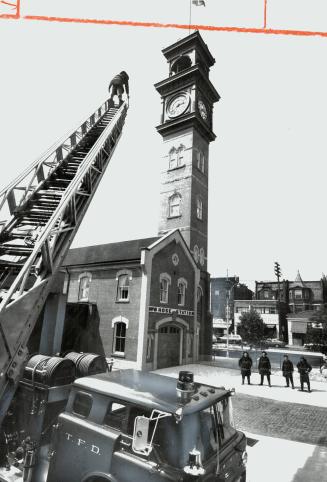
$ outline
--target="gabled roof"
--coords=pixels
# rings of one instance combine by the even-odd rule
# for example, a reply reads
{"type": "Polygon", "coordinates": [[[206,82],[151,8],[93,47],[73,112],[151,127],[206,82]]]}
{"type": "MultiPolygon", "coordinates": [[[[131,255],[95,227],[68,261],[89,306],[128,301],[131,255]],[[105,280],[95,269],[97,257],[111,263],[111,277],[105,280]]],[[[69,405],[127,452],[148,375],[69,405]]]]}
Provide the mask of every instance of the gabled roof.
{"type": "Polygon", "coordinates": [[[63,266],[70,266],[94,264],[110,262],[116,262],[137,260],[141,260],[141,250],[150,246],[156,241],[160,239],[160,237],[153,237],[149,238],[145,238],[120,242],[105,244],[89,246],[72,249],[70,249],[63,263],[63,266]]]}

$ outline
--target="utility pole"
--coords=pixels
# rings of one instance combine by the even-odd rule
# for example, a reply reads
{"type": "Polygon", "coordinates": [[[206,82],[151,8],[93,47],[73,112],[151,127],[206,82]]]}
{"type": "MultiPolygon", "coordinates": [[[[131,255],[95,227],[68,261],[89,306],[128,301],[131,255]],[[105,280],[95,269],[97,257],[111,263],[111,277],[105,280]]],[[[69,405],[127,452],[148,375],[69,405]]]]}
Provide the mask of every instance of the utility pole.
{"type": "Polygon", "coordinates": [[[279,339],[282,340],[283,340],[283,327],[281,322],[280,303],[280,282],[281,272],[280,265],[277,261],[273,264],[275,265],[274,269],[276,277],[277,277],[278,289],[277,309],[278,311],[279,331],[279,339]]]}
{"type": "MultiPolygon", "coordinates": [[[[238,278],[235,277],[236,282],[232,282],[231,286],[229,286],[228,290],[226,286],[226,321],[227,328],[226,339],[226,343],[227,348],[226,351],[226,356],[229,357],[229,332],[230,312],[230,307],[231,309],[230,302],[231,290],[233,289],[234,291],[235,286],[239,284],[239,278],[237,277],[238,278]]],[[[226,285],[229,281],[228,268],[227,271],[226,285]]]]}

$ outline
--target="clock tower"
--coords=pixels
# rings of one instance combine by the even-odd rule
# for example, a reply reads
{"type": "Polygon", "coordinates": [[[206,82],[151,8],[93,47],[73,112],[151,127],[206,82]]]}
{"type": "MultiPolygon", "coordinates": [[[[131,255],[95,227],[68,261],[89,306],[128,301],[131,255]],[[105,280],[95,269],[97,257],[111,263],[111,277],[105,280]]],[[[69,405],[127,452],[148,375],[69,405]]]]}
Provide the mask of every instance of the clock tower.
{"type": "Polygon", "coordinates": [[[208,167],[209,143],[215,139],[212,125],[213,111],[213,104],[219,100],[219,95],[209,79],[209,72],[215,61],[198,31],[162,50],[169,67],[169,76],[154,86],[161,96],[162,102],[161,122],[157,129],[163,138],[163,151],[161,173],[161,186],[159,236],[175,228],[179,228],[198,266],[203,273],[207,271],[208,196],[208,167]]]}

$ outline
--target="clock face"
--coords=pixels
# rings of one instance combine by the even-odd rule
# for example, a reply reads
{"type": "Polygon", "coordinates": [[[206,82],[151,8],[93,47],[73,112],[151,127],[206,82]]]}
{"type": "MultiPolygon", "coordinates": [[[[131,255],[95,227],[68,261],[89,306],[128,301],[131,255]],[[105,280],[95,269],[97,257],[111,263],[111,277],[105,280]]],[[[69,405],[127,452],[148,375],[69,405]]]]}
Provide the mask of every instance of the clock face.
{"type": "Polygon", "coordinates": [[[183,114],[187,109],[189,105],[190,101],[190,98],[188,94],[182,93],[183,94],[179,94],[171,99],[168,104],[167,109],[167,113],[170,118],[174,118],[179,116],[183,114]]]}
{"type": "Polygon", "coordinates": [[[208,118],[207,108],[202,100],[199,100],[198,103],[198,107],[201,117],[205,120],[209,119],[208,118]]]}

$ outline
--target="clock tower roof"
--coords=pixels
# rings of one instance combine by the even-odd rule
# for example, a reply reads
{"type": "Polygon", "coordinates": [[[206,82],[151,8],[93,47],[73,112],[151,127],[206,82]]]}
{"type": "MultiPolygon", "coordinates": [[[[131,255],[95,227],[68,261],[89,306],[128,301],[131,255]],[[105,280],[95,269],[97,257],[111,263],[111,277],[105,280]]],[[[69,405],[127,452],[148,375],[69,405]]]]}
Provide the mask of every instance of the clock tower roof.
{"type": "Polygon", "coordinates": [[[208,78],[201,66],[201,64],[197,64],[189,68],[181,71],[155,84],[154,86],[158,92],[162,95],[173,92],[174,90],[178,91],[182,84],[184,86],[191,85],[197,83],[201,85],[205,91],[209,101],[214,103],[220,100],[220,96],[215,88],[208,78]]]}
{"type": "Polygon", "coordinates": [[[199,32],[196,31],[190,35],[163,49],[162,52],[168,61],[169,62],[175,58],[175,57],[180,56],[187,52],[191,50],[196,50],[201,58],[209,68],[214,65],[215,61],[207,46],[199,32]]]}

